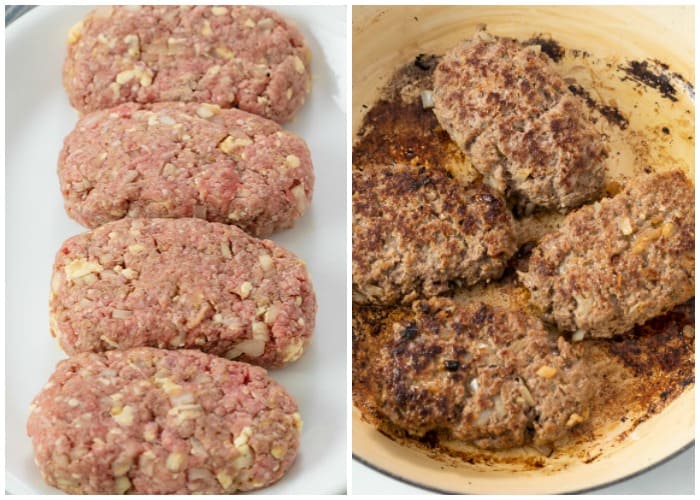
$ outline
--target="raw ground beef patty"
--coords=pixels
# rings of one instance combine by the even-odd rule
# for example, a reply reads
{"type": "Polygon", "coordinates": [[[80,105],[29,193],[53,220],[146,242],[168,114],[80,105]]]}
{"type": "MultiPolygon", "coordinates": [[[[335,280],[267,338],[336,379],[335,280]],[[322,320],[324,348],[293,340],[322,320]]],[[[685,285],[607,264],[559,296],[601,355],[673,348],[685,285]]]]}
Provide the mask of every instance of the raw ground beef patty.
{"type": "Polygon", "coordinates": [[[446,299],[432,299],[413,303],[413,316],[388,326],[393,329],[393,339],[382,348],[373,366],[380,372],[371,377],[376,408],[392,422],[412,434],[421,436],[430,431],[444,432],[452,439],[469,441],[482,448],[503,449],[530,444],[550,446],[572,427],[585,420],[591,391],[585,368],[572,346],[563,339],[550,337],[537,318],[522,311],[512,311],[477,302],[463,306],[446,299]]]}
{"type": "Polygon", "coordinates": [[[130,103],[85,115],[65,139],[58,163],[58,174],[67,214],[86,227],[95,227],[123,217],[196,217],[218,222],[232,223],[257,236],[266,236],[277,230],[288,228],[306,211],[312,196],[314,176],[310,153],[304,140],[282,129],[275,122],[235,109],[224,110],[215,105],[191,103],[161,103],[148,105],[130,103]]]}
{"type": "Polygon", "coordinates": [[[295,402],[282,386],[272,380],[264,369],[191,350],[168,351],[150,348],[137,348],[132,350],[80,354],[59,363],[48,383],[33,401],[27,426],[35,450],[35,460],[48,484],[70,493],[117,494],[151,494],[231,493],[256,489],[277,481],[291,466],[296,456],[301,428],[301,420],[295,402]]]}
{"type": "Polygon", "coordinates": [[[299,358],[310,341],[315,323],[316,303],[313,287],[304,262],[272,241],[254,239],[235,227],[193,219],[123,219],[68,239],[57,253],[51,282],[50,311],[51,332],[68,354],[145,346],[174,349],[191,348],[268,367],[279,366],[299,358]]]}
{"type": "Polygon", "coordinates": [[[264,8],[239,6],[129,6],[117,7],[105,6],[94,10],[72,28],[68,36],[68,54],[63,67],[63,81],[72,105],[82,113],[111,107],[124,102],[145,103],[175,101],[214,103],[224,108],[235,107],[282,123],[289,120],[304,102],[310,88],[310,53],[300,32],[275,12],[264,8]]]}
{"type": "Polygon", "coordinates": [[[463,187],[445,171],[409,165],[393,165],[353,169],[352,181],[353,223],[353,301],[360,303],[388,304],[411,301],[421,296],[432,296],[446,292],[458,284],[472,285],[479,281],[500,277],[507,261],[516,250],[513,219],[502,197],[483,183],[463,187]]]}
{"type": "Polygon", "coordinates": [[[483,31],[447,52],[435,70],[434,77],[435,116],[456,143],[470,156],[473,166],[483,174],[486,182],[506,195],[508,199],[526,211],[536,206],[565,211],[592,199],[601,191],[605,172],[603,161],[607,153],[602,134],[594,127],[581,100],[570,93],[561,77],[551,67],[549,58],[536,47],[526,47],[512,39],[493,37],[483,31]]]}
{"type": "Polygon", "coordinates": [[[560,229],[545,236],[533,250],[527,272],[519,274],[521,281],[529,289],[531,302],[543,313],[545,319],[554,323],[564,331],[579,332],[579,336],[608,337],[628,331],[634,326],[664,313],[694,296],[694,186],[680,170],[635,178],[624,191],[613,197],[582,208],[568,215],[560,229]]]}

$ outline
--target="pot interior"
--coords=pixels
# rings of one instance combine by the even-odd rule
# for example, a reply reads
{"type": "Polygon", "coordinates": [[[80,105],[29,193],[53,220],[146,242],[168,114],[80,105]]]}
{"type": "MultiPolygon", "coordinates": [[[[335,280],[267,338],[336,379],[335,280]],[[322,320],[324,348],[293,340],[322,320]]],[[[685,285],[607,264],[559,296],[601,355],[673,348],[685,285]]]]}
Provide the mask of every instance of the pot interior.
{"type": "MultiPolygon", "coordinates": [[[[559,72],[584,90],[608,137],[611,149],[606,186],[613,192],[643,172],[682,168],[694,181],[694,58],[693,7],[597,7],[405,6],[397,7],[357,6],[353,8],[353,162],[367,160],[359,134],[364,120],[381,99],[386,99],[386,88],[399,70],[408,75],[418,54],[439,56],[460,41],[469,38],[484,25],[491,34],[524,40],[541,39],[543,50],[554,55],[559,72]]],[[[626,399],[596,420],[594,425],[548,458],[526,448],[487,453],[461,443],[440,442],[438,446],[412,441],[371,416],[356,396],[353,411],[353,454],[367,464],[410,482],[445,491],[471,493],[554,493],[578,491],[602,485],[641,471],[688,445],[694,438],[694,354],[691,347],[683,352],[685,367],[675,367],[673,374],[658,372],[649,379],[620,382],[620,392],[626,399]],[[638,391],[634,383],[655,384],[658,390],[638,391]]],[[[537,215],[521,220],[520,243],[537,239],[560,223],[562,215],[537,215]]],[[[438,160],[460,180],[468,183],[475,175],[467,159],[453,147],[439,150],[438,160]]],[[[456,301],[485,296],[511,305],[519,300],[515,291],[485,286],[459,292],[456,301]]],[[[399,143],[404,132],[398,126],[394,138],[399,143]]],[[[591,347],[590,351],[606,351],[603,344],[591,347]]],[[[361,308],[353,305],[353,316],[362,314],[361,308]]],[[[413,98],[418,98],[421,88],[416,88],[413,98]]],[[[694,302],[683,306],[694,311],[694,302]]],[[[655,350],[650,342],[641,347],[655,350]]],[[[405,127],[417,126],[408,119],[405,127]]]]}

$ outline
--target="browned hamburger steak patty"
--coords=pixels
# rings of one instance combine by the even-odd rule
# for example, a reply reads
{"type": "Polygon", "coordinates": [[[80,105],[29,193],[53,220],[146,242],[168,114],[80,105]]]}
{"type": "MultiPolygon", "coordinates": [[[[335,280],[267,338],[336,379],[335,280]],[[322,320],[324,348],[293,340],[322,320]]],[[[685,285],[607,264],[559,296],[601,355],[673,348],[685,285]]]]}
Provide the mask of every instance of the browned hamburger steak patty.
{"type": "Polygon", "coordinates": [[[358,303],[391,304],[410,301],[420,296],[433,296],[447,291],[456,285],[472,285],[479,281],[501,277],[507,259],[516,251],[513,220],[501,196],[484,184],[462,186],[444,170],[399,164],[394,166],[379,166],[353,170],[353,300],[358,303]]]}
{"type": "Polygon", "coordinates": [[[529,444],[550,446],[572,427],[585,420],[591,391],[585,368],[570,344],[563,339],[550,337],[537,318],[521,311],[512,311],[476,302],[462,307],[446,299],[434,299],[413,303],[413,318],[393,324],[393,340],[382,348],[375,365],[380,372],[373,379],[376,407],[392,422],[413,434],[422,435],[433,430],[447,432],[450,438],[469,441],[482,448],[503,449],[529,444]]]}
{"type": "Polygon", "coordinates": [[[510,201],[527,210],[537,206],[563,211],[580,205],[596,196],[602,188],[605,172],[603,161],[607,153],[602,134],[594,127],[581,100],[569,93],[564,82],[551,66],[549,58],[538,50],[540,46],[524,46],[513,39],[495,38],[484,32],[477,32],[473,39],[460,44],[446,53],[434,73],[434,112],[440,123],[458,145],[470,156],[473,166],[483,174],[487,183],[504,193],[510,201]]]}
{"type": "Polygon", "coordinates": [[[661,314],[694,296],[694,186],[680,170],[637,177],[625,190],[614,197],[582,208],[568,215],[560,229],[545,236],[532,253],[527,273],[520,273],[521,282],[530,290],[532,304],[540,309],[546,319],[565,331],[578,332],[578,336],[611,337],[661,314]]]}
{"type": "Polygon", "coordinates": [[[169,101],[212,103],[225,108],[234,107],[283,123],[291,119],[304,102],[310,88],[310,53],[299,30],[275,12],[265,8],[240,6],[201,6],[103,6],[92,11],[72,29],[68,36],[68,52],[63,69],[63,81],[71,103],[81,113],[108,108],[126,102],[147,103],[169,101]]]}
{"type": "Polygon", "coordinates": [[[48,383],[33,401],[27,426],[35,450],[35,461],[47,483],[69,493],[87,494],[157,494],[232,493],[257,489],[277,481],[295,461],[302,424],[296,403],[283,387],[271,379],[264,369],[190,350],[170,351],[148,348],[102,353],[84,353],[60,362],[48,383]]]}
{"type": "Polygon", "coordinates": [[[67,214],[86,227],[95,227],[123,217],[197,217],[212,221],[235,224],[254,236],[266,236],[278,230],[289,228],[305,213],[312,197],[314,175],[310,152],[303,139],[282,129],[276,122],[236,109],[222,109],[212,104],[180,103],[137,104],[127,103],[110,109],[97,111],[84,116],[65,139],[58,163],[58,174],[67,214]]]}
{"type": "Polygon", "coordinates": [[[67,239],[56,254],[51,282],[50,309],[51,332],[68,354],[145,346],[173,349],[190,348],[267,367],[283,365],[299,358],[311,339],[315,323],[316,299],[306,266],[298,257],[270,240],[257,240],[236,227],[194,219],[123,219],[67,239]]]}

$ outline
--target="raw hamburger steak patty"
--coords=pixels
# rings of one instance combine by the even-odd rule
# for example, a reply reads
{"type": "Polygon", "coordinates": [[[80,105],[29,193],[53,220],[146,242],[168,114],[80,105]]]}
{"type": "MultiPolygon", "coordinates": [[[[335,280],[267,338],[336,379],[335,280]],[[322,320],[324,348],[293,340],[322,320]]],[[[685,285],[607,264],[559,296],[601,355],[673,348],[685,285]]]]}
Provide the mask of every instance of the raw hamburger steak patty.
{"type": "Polygon", "coordinates": [[[291,466],[296,456],[302,423],[294,399],[261,368],[190,350],[170,351],[148,348],[102,353],[83,353],[60,362],[50,380],[33,402],[27,426],[35,450],[35,461],[47,483],[69,493],[123,494],[156,494],[231,493],[256,489],[277,481],[291,466]]]}
{"type": "Polygon", "coordinates": [[[546,319],[565,331],[578,332],[579,336],[608,337],[625,332],[633,327],[665,312],[694,296],[694,186],[681,171],[648,175],[633,180],[628,188],[614,197],[582,208],[568,216],[559,230],[545,236],[531,254],[528,271],[520,274],[521,281],[529,289],[532,303],[540,309],[546,319]]]}
{"type": "Polygon", "coordinates": [[[512,39],[494,37],[484,32],[477,32],[473,39],[462,43],[447,52],[434,72],[434,112],[439,122],[457,144],[470,156],[473,166],[483,174],[486,182],[503,193],[519,207],[529,210],[537,206],[563,211],[580,205],[596,196],[602,188],[605,172],[603,161],[607,153],[602,134],[594,127],[580,99],[570,94],[565,83],[551,66],[549,58],[538,50],[540,46],[524,46],[512,39]]]}
{"type": "Polygon", "coordinates": [[[129,6],[117,7],[105,6],[94,10],[72,28],[68,36],[68,54],[63,67],[63,81],[73,107],[82,113],[111,107],[124,102],[146,103],[172,101],[213,103],[225,108],[234,107],[283,123],[291,119],[304,102],[310,88],[310,53],[300,32],[278,14],[265,8],[238,6],[129,6]]]}
{"type": "Polygon", "coordinates": [[[194,219],[124,219],[68,239],[57,253],[51,283],[50,306],[51,332],[68,355],[86,351],[94,352],[143,346],[173,349],[191,348],[268,367],[276,367],[298,359],[311,339],[315,321],[316,303],[311,281],[303,261],[272,241],[252,238],[236,227],[194,219]]]}
{"type": "Polygon", "coordinates": [[[353,300],[358,303],[390,304],[411,301],[420,296],[432,296],[449,291],[455,285],[472,285],[479,281],[500,277],[509,258],[516,250],[513,219],[502,198],[487,186],[476,184],[466,187],[461,185],[444,170],[399,164],[391,167],[379,166],[353,170],[353,300]]]}
{"type": "Polygon", "coordinates": [[[129,103],[86,115],[66,138],[58,161],[58,174],[67,212],[75,220],[88,227],[96,227],[110,221],[126,217],[198,217],[217,222],[232,223],[257,236],[266,236],[277,230],[290,227],[305,211],[311,200],[314,176],[310,153],[304,140],[282,129],[275,122],[235,109],[223,110],[213,104],[175,103],[141,104],[129,103]]]}
{"type": "Polygon", "coordinates": [[[531,443],[542,446],[550,446],[570,429],[587,418],[591,389],[585,368],[572,346],[561,337],[556,339],[549,336],[537,318],[521,311],[511,311],[477,302],[462,306],[445,299],[434,298],[427,301],[416,301],[413,305],[414,318],[393,324],[393,340],[381,349],[376,365],[381,372],[374,378],[377,408],[395,424],[420,437],[430,431],[446,432],[450,438],[472,442],[478,447],[490,449],[505,449],[531,443]]]}

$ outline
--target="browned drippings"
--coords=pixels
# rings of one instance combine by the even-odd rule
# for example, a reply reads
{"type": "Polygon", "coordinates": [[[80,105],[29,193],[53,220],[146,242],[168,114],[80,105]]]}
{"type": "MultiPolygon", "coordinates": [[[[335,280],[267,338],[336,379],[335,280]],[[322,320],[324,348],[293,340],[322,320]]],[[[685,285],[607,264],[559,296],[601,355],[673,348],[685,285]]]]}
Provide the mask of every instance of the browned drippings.
{"type": "Polygon", "coordinates": [[[430,167],[440,166],[448,156],[462,158],[462,153],[440,126],[432,110],[423,108],[420,98],[420,91],[433,89],[432,75],[438,60],[434,55],[419,54],[413,62],[406,65],[397,72],[383,91],[381,97],[369,110],[357,135],[357,142],[353,149],[353,165],[358,168],[368,164],[418,163],[430,167]]]}
{"type": "Polygon", "coordinates": [[[629,121],[616,107],[599,103],[591,95],[591,94],[580,85],[572,84],[568,86],[569,91],[582,98],[585,103],[591,108],[599,112],[610,124],[618,127],[622,130],[625,130],[629,125],[629,121]]]}
{"type": "Polygon", "coordinates": [[[541,51],[548,55],[554,62],[559,62],[564,57],[566,50],[555,40],[542,34],[539,34],[523,42],[524,45],[538,45],[541,47],[541,51]]]}
{"type": "Polygon", "coordinates": [[[694,94],[694,88],[692,84],[686,80],[678,73],[671,72],[668,65],[660,61],[653,59],[654,60],[630,61],[622,65],[617,68],[625,74],[623,80],[628,79],[635,82],[640,85],[656,90],[661,96],[674,102],[678,101],[678,86],[684,87],[689,93],[694,94]]]}
{"type": "Polygon", "coordinates": [[[582,425],[575,435],[596,437],[598,429],[613,421],[627,422],[629,427],[617,437],[621,440],[640,423],[661,410],[672,400],[682,393],[687,386],[694,383],[694,338],[683,334],[684,327],[694,325],[694,298],[686,303],[677,306],[666,314],[653,319],[627,333],[610,340],[596,340],[586,341],[585,361],[590,365],[594,381],[601,389],[593,403],[590,421],[582,425]]]}
{"type": "MultiPolygon", "coordinates": [[[[694,313],[694,298],[690,301],[675,308],[665,315],[653,319],[642,325],[637,327],[628,335],[603,343],[608,352],[639,377],[650,375],[668,374],[678,370],[682,370],[684,376],[693,379],[693,359],[687,356],[693,350],[694,336],[684,335],[683,328],[687,325],[693,325],[694,313]]],[[[662,399],[666,399],[670,389],[663,392],[662,399]]]]}
{"type": "MultiPolygon", "coordinates": [[[[353,305],[352,358],[353,402],[365,419],[390,438],[403,444],[420,448],[431,457],[447,462],[467,463],[493,470],[531,470],[545,468],[551,471],[566,467],[568,462],[560,457],[576,457],[587,464],[602,455],[593,444],[616,428],[616,440],[623,440],[642,422],[660,411],[694,382],[694,337],[686,327],[694,324],[694,299],[612,340],[584,340],[584,359],[596,384],[601,388],[592,403],[589,420],[574,428],[566,441],[558,443],[553,455],[548,458],[529,448],[496,452],[480,450],[464,443],[451,442],[436,431],[417,439],[384,419],[370,396],[376,371],[373,366],[375,354],[391,331],[390,325],[411,314],[409,309],[353,305]]],[[[353,150],[353,168],[376,164],[411,163],[433,168],[448,168],[462,183],[478,178],[468,160],[440,126],[431,110],[422,108],[420,91],[432,89],[432,73],[438,60],[437,56],[419,54],[396,72],[385,87],[376,103],[364,103],[369,108],[357,135],[353,150]]],[[[519,220],[518,236],[521,247],[510,263],[502,279],[488,284],[456,291],[454,299],[463,303],[476,297],[508,307],[527,307],[527,292],[518,284],[515,270],[522,269],[536,240],[559,225],[563,216],[556,214],[537,214],[531,218],[519,220]]],[[[597,101],[595,88],[575,82],[569,89],[583,98],[598,117],[604,117],[608,127],[614,128],[620,144],[631,144],[635,160],[632,172],[651,170],[651,165],[638,163],[649,156],[645,151],[663,143],[657,141],[673,132],[666,126],[650,130],[631,126],[626,113],[614,105],[597,101]]],[[[565,49],[554,40],[534,36],[527,43],[537,43],[555,60],[576,58],[602,66],[609,65],[583,50],[565,49]]],[[[613,167],[611,177],[606,180],[608,195],[618,191],[630,174],[627,170],[622,175],[613,167]]],[[[677,93],[638,78],[632,84],[647,85],[673,97],[677,93]]],[[[656,157],[673,154],[660,147],[656,157]]],[[[664,67],[657,60],[654,67],[664,67]]]]}

